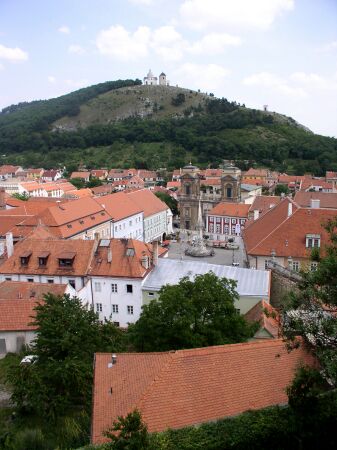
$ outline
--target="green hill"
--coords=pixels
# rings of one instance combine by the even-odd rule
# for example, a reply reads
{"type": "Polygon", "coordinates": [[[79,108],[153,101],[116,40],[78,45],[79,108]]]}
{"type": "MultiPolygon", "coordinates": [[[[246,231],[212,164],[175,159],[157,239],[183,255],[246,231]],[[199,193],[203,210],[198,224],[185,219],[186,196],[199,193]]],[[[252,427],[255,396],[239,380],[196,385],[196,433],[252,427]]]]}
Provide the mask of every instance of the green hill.
{"type": "Polygon", "coordinates": [[[65,164],[73,168],[81,162],[90,167],[120,167],[135,166],[140,168],[179,167],[190,160],[202,166],[217,165],[224,159],[233,159],[243,168],[254,163],[289,172],[303,173],[307,170],[321,176],[326,170],[337,170],[337,140],[313,134],[289,117],[247,108],[234,102],[182,88],[163,86],[143,86],[139,80],[118,80],[92,86],[55,99],[13,105],[1,111],[0,117],[0,162],[49,167],[65,164]]]}

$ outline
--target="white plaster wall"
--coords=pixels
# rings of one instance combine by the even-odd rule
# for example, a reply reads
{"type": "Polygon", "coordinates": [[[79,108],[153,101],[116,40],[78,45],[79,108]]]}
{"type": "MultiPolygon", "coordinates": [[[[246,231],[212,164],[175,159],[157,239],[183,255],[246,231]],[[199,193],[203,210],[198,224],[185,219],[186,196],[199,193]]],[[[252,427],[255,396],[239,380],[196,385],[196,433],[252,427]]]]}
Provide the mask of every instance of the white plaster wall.
{"type": "Polygon", "coordinates": [[[167,214],[166,210],[159,213],[150,216],[144,219],[144,242],[151,242],[156,239],[161,239],[163,234],[164,233],[168,233],[167,218],[167,214]]]}
{"type": "Polygon", "coordinates": [[[75,290],[80,291],[83,287],[87,281],[85,277],[73,276],[69,272],[69,276],[51,275],[40,275],[18,274],[0,274],[0,281],[5,281],[6,278],[10,278],[13,281],[22,281],[26,282],[30,279],[33,279],[32,286],[33,290],[34,282],[43,283],[48,283],[48,279],[49,280],[53,279],[54,284],[68,284],[70,280],[75,280],[75,290]]]}
{"type": "Polygon", "coordinates": [[[101,320],[105,318],[110,319],[114,322],[119,322],[120,327],[126,327],[130,323],[136,322],[140,316],[142,303],[142,294],[141,287],[142,279],[129,278],[91,277],[94,309],[98,313],[101,320]],[[127,293],[126,285],[130,283],[133,287],[133,293],[127,293]],[[118,313],[112,313],[112,305],[118,305],[118,313]],[[117,284],[117,292],[112,292],[111,284],[117,284]],[[133,306],[133,314],[128,314],[127,306],[133,306]],[[102,304],[102,311],[97,311],[97,304],[102,304]],[[99,283],[99,286],[95,283],[99,283]]]}
{"type": "Polygon", "coordinates": [[[17,337],[23,337],[24,339],[24,344],[28,345],[34,340],[35,336],[35,332],[33,331],[0,331],[0,339],[5,339],[6,343],[6,353],[16,353],[16,352],[21,349],[17,349],[17,337]]]}
{"type": "Polygon", "coordinates": [[[143,242],[144,229],[143,220],[143,212],[127,217],[121,220],[117,221],[111,223],[111,237],[116,238],[129,238],[136,239],[143,242]]]}

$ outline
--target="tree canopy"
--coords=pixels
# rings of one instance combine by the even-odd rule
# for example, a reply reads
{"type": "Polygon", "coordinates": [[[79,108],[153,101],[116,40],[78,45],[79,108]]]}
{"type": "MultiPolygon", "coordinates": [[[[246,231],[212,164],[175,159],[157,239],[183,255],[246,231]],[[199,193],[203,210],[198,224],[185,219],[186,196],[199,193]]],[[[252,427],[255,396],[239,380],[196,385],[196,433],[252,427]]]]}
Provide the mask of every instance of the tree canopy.
{"type": "Polygon", "coordinates": [[[120,351],[123,347],[123,332],[109,322],[101,324],[96,314],[82,305],[78,298],[72,298],[68,295],[58,296],[47,294],[43,303],[37,304],[36,309],[36,316],[33,323],[37,327],[35,340],[28,353],[36,355],[35,363],[13,366],[9,373],[8,380],[13,388],[12,399],[17,406],[19,411],[28,410],[39,416],[54,419],[65,414],[70,410],[78,407],[90,410],[93,375],[93,357],[95,352],[102,351],[120,351]]]}
{"type": "Polygon", "coordinates": [[[197,275],[193,281],[186,277],[181,279],[177,285],[167,285],[161,288],[158,299],[154,299],[147,305],[143,306],[142,312],[138,321],[129,327],[130,338],[138,351],[164,351],[176,349],[209,346],[230,343],[243,342],[252,336],[253,329],[236,310],[234,303],[238,298],[235,281],[224,278],[218,278],[214,273],[210,272],[204,275],[197,275]]]}

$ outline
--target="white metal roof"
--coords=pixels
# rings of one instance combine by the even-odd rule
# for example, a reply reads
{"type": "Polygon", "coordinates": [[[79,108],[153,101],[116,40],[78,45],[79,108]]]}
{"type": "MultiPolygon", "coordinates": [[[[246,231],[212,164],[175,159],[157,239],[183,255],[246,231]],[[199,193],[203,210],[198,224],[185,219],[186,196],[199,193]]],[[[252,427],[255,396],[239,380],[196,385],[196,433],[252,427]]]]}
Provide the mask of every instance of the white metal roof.
{"type": "Polygon", "coordinates": [[[249,269],[230,266],[212,264],[201,261],[178,260],[166,258],[159,258],[157,265],[148,276],[144,282],[143,289],[157,291],[165,284],[177,284],[181,278],[187,276],[193,279],[195,275],[204,274],[211,271],[219,277],[225,277],[237,281],[237,291],[240,296],[258,296],[269,300],[270,284],[270,271],[249,269]]]}

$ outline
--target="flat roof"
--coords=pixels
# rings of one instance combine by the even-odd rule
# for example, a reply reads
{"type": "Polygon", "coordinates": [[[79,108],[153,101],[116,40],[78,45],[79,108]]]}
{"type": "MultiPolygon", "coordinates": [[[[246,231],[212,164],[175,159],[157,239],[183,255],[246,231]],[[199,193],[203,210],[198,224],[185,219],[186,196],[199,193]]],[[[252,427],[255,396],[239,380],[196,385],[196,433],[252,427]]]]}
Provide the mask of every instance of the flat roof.
{"type": "Polygon", "coordinates": [[[143,289],[157,291],[164,285],[169,284],[178,284],[181,278],[187,276],[191,279],[200,274],[205,274],[211,271],[218,277],[225,277],[229,279],[237,281],[237,291],[240,296],[257,296],[265,299],[269,299],[270,285],[270,271],[250,269],[221,265],[212,264],[198,260],[198,261],[167,259],[159,259],[155,268],[146,279],[143,285],[143,289]]]}

